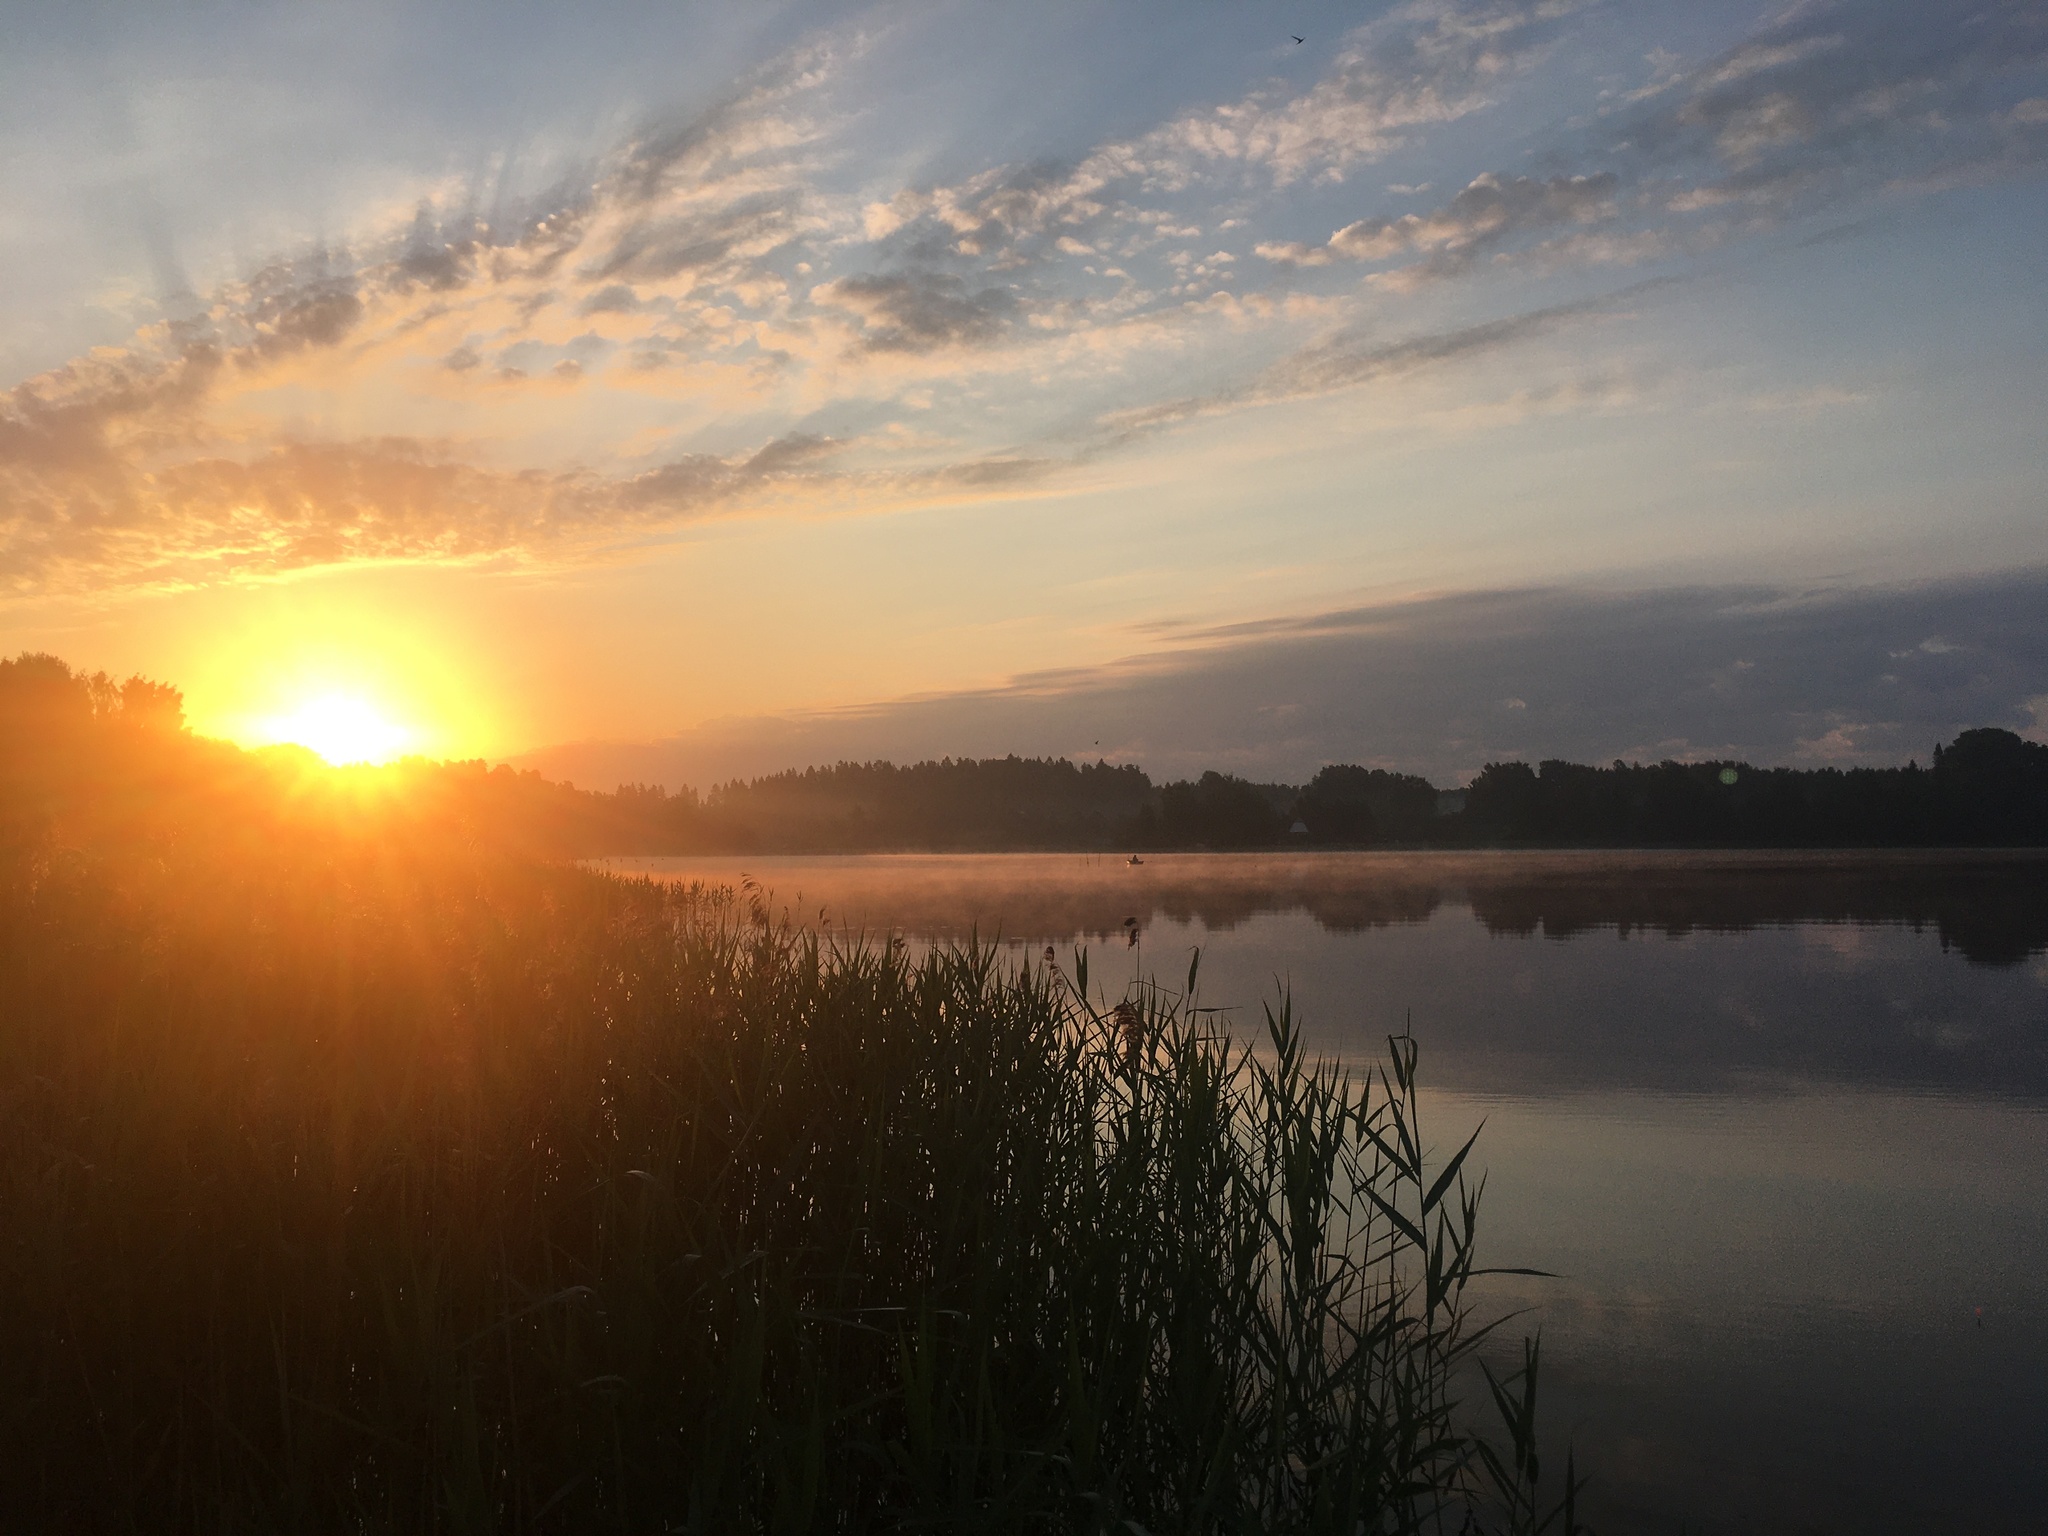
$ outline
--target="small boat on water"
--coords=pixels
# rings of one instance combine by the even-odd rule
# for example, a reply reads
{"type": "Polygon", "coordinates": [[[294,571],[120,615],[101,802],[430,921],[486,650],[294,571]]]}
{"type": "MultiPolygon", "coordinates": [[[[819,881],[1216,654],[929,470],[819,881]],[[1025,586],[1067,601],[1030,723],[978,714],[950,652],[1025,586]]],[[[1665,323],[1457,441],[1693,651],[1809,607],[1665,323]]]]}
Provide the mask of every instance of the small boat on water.
{"type": "Polygon", "coordinates": [[[1135,853],[1128,856],[1126,863],[1131,866],[1136,866],[1141,865],[1144,861],[1135,853]]]}

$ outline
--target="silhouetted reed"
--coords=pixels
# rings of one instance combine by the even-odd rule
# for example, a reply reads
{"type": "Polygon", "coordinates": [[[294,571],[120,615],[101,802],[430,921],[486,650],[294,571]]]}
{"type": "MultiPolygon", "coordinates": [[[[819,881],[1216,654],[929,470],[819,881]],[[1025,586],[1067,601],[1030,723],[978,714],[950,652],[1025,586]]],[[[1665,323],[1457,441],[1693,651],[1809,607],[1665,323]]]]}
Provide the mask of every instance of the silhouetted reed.
{"type": "Polygon", "coordinates": [[[1084,957],[1011,969],[974,943],[917,959],[890,945],[835,944],[773,921],[759,892],[680,889],[368,843],[221,861],[189,848],[122,870],[47,857],[9,871],[0,933],[0,1498],[11,1530],[289,1532],[1054,1530],[1376,1532],[1571,1529],[1569,1474],[1539,1505],[1532,1406],[1536,1359],[1494,1386],[1506,1440],[1484,1448],[1458,1391],[1481,1386],[1468,1299],[1478,1201],[1463,1149],[1435,1161],[1418,1124],[1412,1043],[1362,1078],[1310,1063],[1284,1003],[1257,1052],[1230,1041],[1188,995],[1141,987],[1120,1014],[1089,1005],[1084,957]]]}

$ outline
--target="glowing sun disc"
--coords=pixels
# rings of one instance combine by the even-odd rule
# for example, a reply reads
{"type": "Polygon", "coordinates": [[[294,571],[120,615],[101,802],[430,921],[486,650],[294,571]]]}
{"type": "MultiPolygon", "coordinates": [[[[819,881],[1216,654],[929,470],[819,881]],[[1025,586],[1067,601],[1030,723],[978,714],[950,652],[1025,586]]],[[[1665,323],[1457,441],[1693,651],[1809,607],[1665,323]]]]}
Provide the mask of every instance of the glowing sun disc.
{"type": "Polygon", "coordinates": [[[352,695],[328,694],[307,700],[290,713],[276,718],[269,725],[274,740],[303,745],[331,764],[384,763],[403,753],[412,741],[412,732],[388,719],[366,700],[352,695]]]}

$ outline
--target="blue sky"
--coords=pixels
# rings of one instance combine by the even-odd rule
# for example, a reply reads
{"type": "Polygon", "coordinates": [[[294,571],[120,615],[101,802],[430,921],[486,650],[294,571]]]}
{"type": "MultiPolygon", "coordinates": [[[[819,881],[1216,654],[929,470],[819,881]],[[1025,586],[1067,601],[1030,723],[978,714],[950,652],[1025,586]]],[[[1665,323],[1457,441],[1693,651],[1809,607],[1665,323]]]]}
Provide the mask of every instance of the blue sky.
{"type": "MultiPolygon", "coordinates": [[[[1096,694],[1121,677],[1204,677],[1222,647],[1248,667],[1275,654],[1265,636],[1329,613],[1442,616],[1541,592],[1546,614],[1622,600],[1749,613],[1765,589],[1818,614],[1990,613],[2048,564],[2047,7],[2037,4],[1631,5],[1448,0],[1406,5],[20,7],[0,73],[0,643],[180,679],[202,727],[244,736],[315,682],[373,694],[432,750],[502,753],[577,741],[754,740],[733,762],[824,747],[812,724],[953,701],[1096,694]]],[[[1791,689],[1754,717],[1685,723],[1525,699],[1504,737],[1430,720],[1431,676],[1373,713],[1295,697],[1284,665],[1252,690],[1333,724],[1289,737],[1251,715],[1218,740],[1204,683],[1159,695],[1139,732],[1024,705],[977,716],[974,750],[1078,751],[1298,774],[1334,757],[1459,774],[1486,752],[1752,751],[1816,761],[1890,761],[1932,729],[2048,723],[2048,679],[2020,621],[1868,641],[1856,685],[1811,626],[1755,637],[1791,689]],[[1999,687],[1885,703],[1888,652],[1927,641],[1975,648],[1999,687]]],[[[1562,621],[1500,640],[1502,660],[1600,675],[1594,632],[1562,621]]],[[[1372,668],[1372,635],[1352,624],[1344,666],[1372,668]]]]}

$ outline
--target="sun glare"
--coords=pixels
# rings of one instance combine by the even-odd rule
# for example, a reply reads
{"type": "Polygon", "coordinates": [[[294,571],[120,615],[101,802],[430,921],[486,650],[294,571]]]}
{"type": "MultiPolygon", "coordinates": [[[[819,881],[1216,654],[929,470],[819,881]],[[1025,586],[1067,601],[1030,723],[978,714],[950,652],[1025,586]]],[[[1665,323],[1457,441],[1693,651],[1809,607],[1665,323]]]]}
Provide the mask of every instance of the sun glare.
{"type": "Polygon", "coordinates": [[[390,720],[368,701],[356,695],[332,693],[309,698],[290,712],[271,720],[268,734],[274,742],[302,744],[332,765],[382,764],[402,755],[414,745],[414,732],[390,720]]]}

